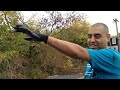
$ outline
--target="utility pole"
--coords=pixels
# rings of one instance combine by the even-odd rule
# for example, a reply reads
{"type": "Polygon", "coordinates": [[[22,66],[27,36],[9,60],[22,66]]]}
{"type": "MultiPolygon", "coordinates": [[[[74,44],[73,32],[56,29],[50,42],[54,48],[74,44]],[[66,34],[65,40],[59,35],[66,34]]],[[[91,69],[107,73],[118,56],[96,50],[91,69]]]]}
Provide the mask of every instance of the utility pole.
{"type": "Polygon", "coordinates": [[[120,36],[119,35],[117,22],[119,22],[116,18],[112,20],[115,22],[117,35],[118,45],[118,52],[120,52],[120,36]]]}

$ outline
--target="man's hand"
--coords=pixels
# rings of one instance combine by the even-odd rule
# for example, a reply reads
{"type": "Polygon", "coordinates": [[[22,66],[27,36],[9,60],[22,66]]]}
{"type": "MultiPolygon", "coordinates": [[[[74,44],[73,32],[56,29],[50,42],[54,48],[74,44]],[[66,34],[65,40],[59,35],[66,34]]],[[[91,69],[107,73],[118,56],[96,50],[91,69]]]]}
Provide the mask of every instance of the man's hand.
{"type": "Polygon", "coordinates": [[[42,41],[46,43],[47,43],[48,37],[47,35],[39,34],[37,34],[29,30],[29,29],[22,25],[15,25],[17,26],[13,27],[15,30],[15,32],[19,32],[24,33],[30,36],[30,37],[25,38],[25,40],[32,41],[30,40],[35,41],[42,41]]]}
{"type": "Polygon", "coordinates": [[[13,27],[15,30],[15,32],[21,32],[27,34],[31,33],[30,32],[24,25],[15,25],[17,26],[13,27]]]}

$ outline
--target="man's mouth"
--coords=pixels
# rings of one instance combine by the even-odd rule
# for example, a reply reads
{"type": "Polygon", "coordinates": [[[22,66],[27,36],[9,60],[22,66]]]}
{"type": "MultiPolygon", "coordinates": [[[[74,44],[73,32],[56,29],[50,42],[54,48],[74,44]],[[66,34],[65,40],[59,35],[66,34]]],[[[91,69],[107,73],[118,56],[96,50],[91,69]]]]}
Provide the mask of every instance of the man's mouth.
{"type": "Polygon", "coordinates": [[[98,45],[94,45],[92,44],[91,43],[90,48],[95,49],[96,49],[98,45]]]}

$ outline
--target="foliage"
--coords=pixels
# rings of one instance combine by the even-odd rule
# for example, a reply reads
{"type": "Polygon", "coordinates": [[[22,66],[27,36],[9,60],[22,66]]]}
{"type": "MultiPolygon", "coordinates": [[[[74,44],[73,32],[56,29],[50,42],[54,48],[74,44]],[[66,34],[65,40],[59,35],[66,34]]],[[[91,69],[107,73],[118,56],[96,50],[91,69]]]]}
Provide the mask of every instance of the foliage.
{"type": "MultiPolygon", "coordinates": [[[[47,23],[44,22],[43,24],[40,23],[39,28],[38,26],[34,20],[34,18],[33,18],[27,22],[24,22],[24,18],[21,16],[20,12],[16,11],[1,11],[0,14],[0,40],[0,78],[6,78],[13,79],[18,78],[20,79],[25,78],[30,79],[45,78],[50,75],[59,74],[67,74],[67,73],[72,71],[82,63],[80,62],[76,62],[78,61],[65,55],[56,50],[48,45],[41,42],[34,42],[25,41],[24,38],[27,35],[20,33],[14,33],[12,27],[21,22],[22,23],[28,27],[31,30],[35,32],[41,33],[51,34],[51,36],[57,37],[57,38],[69,41],[80,45],[84,47],[87,47],[86,41],[87,39],[87,31],[89,28],[89,23],[85,21],[85,19],[83,17],[73,13],[69,13],[67,17],[64,19],[59,12],[55,18],[55,11],[50,12],[46,12],[51,15],[50,16],[47,23]],[[44,28],[40,25],[43,25],[47,28],[49,25],[54,27],[54,25],[58,25],[60,27],[58,28],[57,26],[49,31],[44,31],[42,32],[42,28],[44,28]]],[[[83,70],[79,71],[82,72],[83,70]]]]}
{"type": "Polygon", "coordinates": [[[39,22],[38,26],[48,34],[50,34],[55,31],[59,29],[65,29],[69,28],[72,23],[77,20],[78,21],[84,20],[86,17],[84,14],[77,13],[76,11],[67,11],[66,14],[63,14],[59,11],[46,11],[46,15],[47,13],[49,17],[43,17],[39,18],[38,22],[39,22]]]}
{"type": "Polygon", "coordinates": [[[87,42],[86,44],[87,40],[87,33],[90,27],[90,24],[88,22],[84,21],[75,21],[75,23],[74,21],[68,29],[63,29],[53,33],[52,35],[55,35],[55,37],[65,40],[78,44],[84,47],[87,47],[87,42]]]}

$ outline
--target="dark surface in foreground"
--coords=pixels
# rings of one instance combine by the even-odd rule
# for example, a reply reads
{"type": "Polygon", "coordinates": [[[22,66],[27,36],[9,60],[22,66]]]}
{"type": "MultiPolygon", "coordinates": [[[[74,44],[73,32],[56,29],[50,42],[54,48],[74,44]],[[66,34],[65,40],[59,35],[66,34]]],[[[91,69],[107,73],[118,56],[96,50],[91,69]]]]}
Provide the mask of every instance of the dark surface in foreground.
{"type": "Polygon", "coordinates": [[[46,79],[83,79],[84,78],[82,73],[78,73],[80,74],[67,75],[58,75],[50,76],[46,79]]]}

